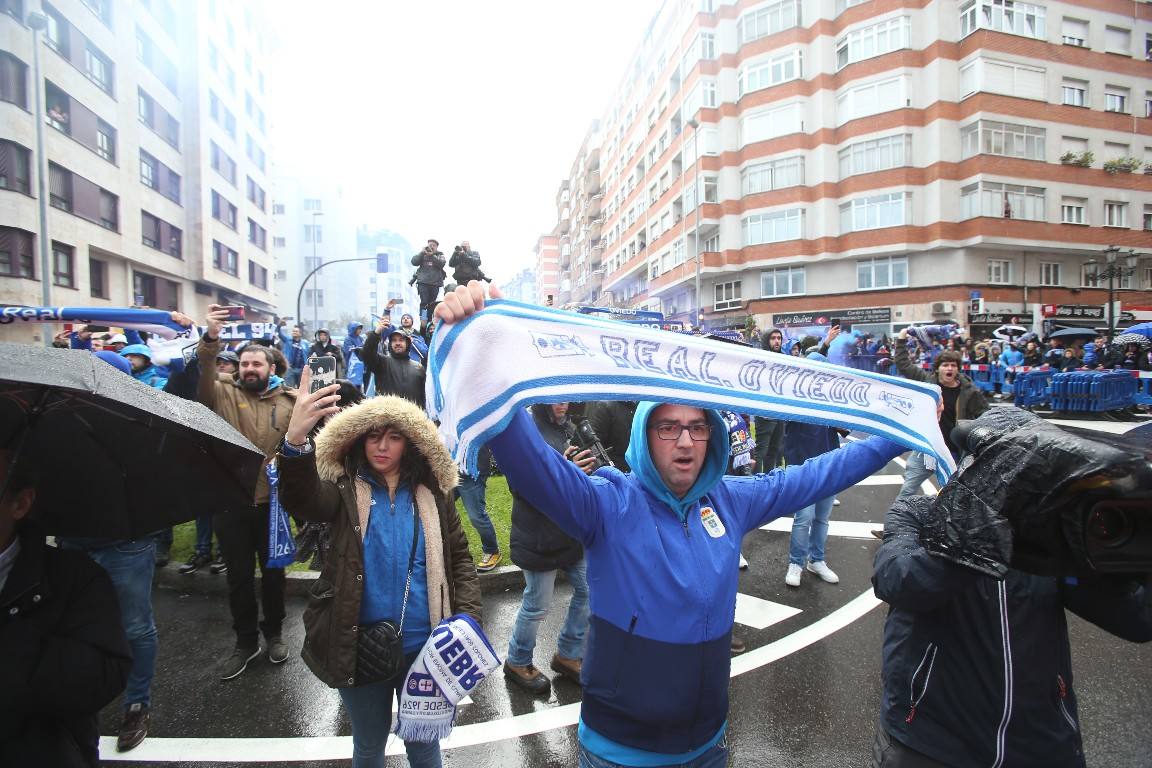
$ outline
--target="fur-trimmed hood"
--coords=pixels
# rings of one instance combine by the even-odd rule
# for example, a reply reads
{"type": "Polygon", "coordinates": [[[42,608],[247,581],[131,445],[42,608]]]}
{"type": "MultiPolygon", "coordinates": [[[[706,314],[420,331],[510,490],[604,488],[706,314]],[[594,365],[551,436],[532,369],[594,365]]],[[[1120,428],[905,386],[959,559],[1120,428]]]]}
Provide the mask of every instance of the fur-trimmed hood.
{"type": "Polygon", "coordinates": [[[415,449],[428,463],[441,493],[448,495],[458,483],[458,474],[455,463],[439,438],[435,426],[418,406],[408,400],[394,396],[378,396],[364,401],[341,412],[325,425],[316,438],[316,463],[318,474],[322,479],[332,482],[349,473],[345,463],[348,452],[358,438],[373,429],[390,426],[404,434],[408,440],[410,449],[415,449]]]}

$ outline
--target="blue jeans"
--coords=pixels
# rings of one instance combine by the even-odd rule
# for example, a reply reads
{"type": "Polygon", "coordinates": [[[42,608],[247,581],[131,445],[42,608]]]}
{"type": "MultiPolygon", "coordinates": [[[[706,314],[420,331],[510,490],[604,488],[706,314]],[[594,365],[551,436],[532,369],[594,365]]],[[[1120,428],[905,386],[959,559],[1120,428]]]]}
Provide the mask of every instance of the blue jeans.
{"type": "Polygon", "coordinates": [[[132,664],[124,694],[124,707],[139,703],[149,707],[151,682],[154,677],[158,643],[151,598],[152,583],[155,569],[155,541],[152,537],[131,541],[121,541],[99,548],[87,549],[84,539],[60,540],[62,548],[82,550],[107,572],[113,583],[120,609],[122,625],[132,651],[132,664]]]}
{"type": "MultiPolygon", "coordinates": [[[[660,768],[725,768],[728,764],[729,753],[727,746],[727,735],[725,734],[717,744],[706,752],[692,761],[684,763],[669,764],[660,768]]],[[[624,767],[599,757],[587,751],[583,744],[579,744],[579,768],[624,768],[624,767]]]]}
{"type": "Polygon", "coordinates": [[[486,510],[486,485],[488,478],[488,474],[482,474],[475,479],[465,474],[461,474],[459,484],[456,489],[457,495],[461,498],[471,524],[477,532],[481,540],[483,554],[495,554],[500,551],[494,526],[486,510]]]}
{"type": "MultiPolygon", "coordinates": [[[[531,664],[540,623],[549,611],[552,601],[557,571],[534,571],[524,570],[525,586],[521,605],[517,613],[511,637],[506,661],[509,665],[522,667],[531,664]]],[[[558,642],[558,654],[564,658],[583,659],[585,635],[589,624],[589,594],[585,560],[581,559],[578,563],[563,569],[573,589],[566,620],[561,630],[558,642]]]]}
{"type": "Polygon", "coordinates": [[[910,496],[922,494],[921,485],[934,475],[934,471],[927,469],[924,462],[924,454],[920,452],[913,452],[908,456],[904,477],[904,483],[896,498],[898,500],[910,496]]]}
{"type": "Polygon", "coordinates": [[[825,544],[828,532],[828,524],[835,497],[830,496],[795,512],[789,552],[789,563],[803,566],[809,561],[817,562],[825,560],[825,544]]]}
{"type": "MultiPolygon", "coordinates": [[[[395,678],[368,685],[337,689],[352,723],[353,749],[352,768],[385,768],[385,749],[392,722],[391,704],[394,697],[398,700],[410,666],[417,654],[407,655],[404,670],[395,678]]],[[[410,768],[441,768],[443,762],[438,742],[404,742],[410,768]]]]}
{"type": "Polygon", "coordinates": [[[152,535],[156,545],[155,549],[160,552],[169,553],[174,540],[173,529],[170,527],[161,530],[152,535]]]}
{"type": "Polygon", "coordinates": [[[212,514],[205,515],[201,515],[196,518],[196,531],[195,554],[211,557],[213,531],[212,514]]]}

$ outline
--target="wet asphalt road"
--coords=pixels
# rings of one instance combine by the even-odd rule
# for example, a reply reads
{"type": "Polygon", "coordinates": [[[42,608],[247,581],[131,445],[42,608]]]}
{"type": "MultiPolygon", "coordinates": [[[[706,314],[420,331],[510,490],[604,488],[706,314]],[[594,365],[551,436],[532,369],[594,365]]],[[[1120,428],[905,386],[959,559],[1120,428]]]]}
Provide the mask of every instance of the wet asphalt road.
{"type": "MultiPolygon", "coordinates": [[[[879,541],[830,535],[826,559],[841,577],[840,585],[826,585],[808,573],[798,590],[783,585],[789,536],[781,531],[754,531],[744,542],[751,568],[740,576],[740,593],[801,611],[761,629],[738,623],[736,633],[749,644],[749,661],[803,638],[815,641],[731,679],[730,741],[734,766],[867,766],[880,697],[880,650],[885,608],[880,604],[838,630],[825,635],[818,620],[852,611],[870,591],[871,561],[879,541]]],[[[302,598],[290,599],[285,635],[294,654],[282,667],[258,659],[238,680],[219,681],[217,662],[231,650],[233,639],[224,595],[158,587],[154,593],[160,644],[150,739],[127,756],[139,764],[161,766],[289,765],[322,766],[350,765],[351,741],[326,739],[351,735],[338,695],[316,680],[300,660],[302,598]]],[[[1073,656],[1088,765],[1121,768],[1152,767],[1152,645],[1138,646],[1116,639],[1070,614],[1073,656]]],[[[496,672],[460,711],[455,737],[465,733],[471,744],[445,750],[445,766],[528,766],[546,768],[575,765],[576,727],[555,722],[574,722],[580,689],[566,680],[556,680],[549,698],[536,698],[510,685],[496,672]]],[[[899,484],[860,485],[840,495],[842,505],[833,509],[833,521],[879,522],[899,484]]],[[[485,630],[502,656],[519,601],[519,589],[485,593],[485,630]]],[[[535,663],[546,670],[567,603],[568,589],[562,584],[537,646],[535,663]]],[[[115,734],[120,707],[112,705],[102,715],[102,734],[115,734]]],[[[106,739],[101,754],[109,764],[117,755],[106,739]]],[[[407,766],[404,756],[391,756],[387,766],[407,766]]],[[[891,463],[884,473],[899,474],[900,468],[891,463]]]]}

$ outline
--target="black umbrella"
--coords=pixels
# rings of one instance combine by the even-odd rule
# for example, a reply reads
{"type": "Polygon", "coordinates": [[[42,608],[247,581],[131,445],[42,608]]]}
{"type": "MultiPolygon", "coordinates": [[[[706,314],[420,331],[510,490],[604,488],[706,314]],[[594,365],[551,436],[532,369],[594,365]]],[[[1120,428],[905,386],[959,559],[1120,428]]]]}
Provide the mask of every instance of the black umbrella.
{"type": "Polygon", "coordinates": [[[32,515],[40,520],[49,534],[133,539],[200,515],[251,504],[264,457],[258,448],[217,415],[200,404],[169,395],[141,383],[88,352],[0,343],[0,446],[14,450],[40,475],[32,515]]]}
{"type": "Polygon", "coordinates": [[[1054,338],[1062,339],[1077,338],[1083,338],[1092,340],[1096,338],[1098,334],[1093,329],[1079,328],[1070,328],[1059,329],[1048,336],[1049,339],[1054,338]]]}

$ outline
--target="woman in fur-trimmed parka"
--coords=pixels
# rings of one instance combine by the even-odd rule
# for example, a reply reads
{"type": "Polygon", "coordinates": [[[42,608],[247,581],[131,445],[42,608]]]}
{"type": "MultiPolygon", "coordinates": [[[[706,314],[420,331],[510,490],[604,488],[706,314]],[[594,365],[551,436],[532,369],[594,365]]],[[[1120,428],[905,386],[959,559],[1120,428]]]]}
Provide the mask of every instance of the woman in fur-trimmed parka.
{"type": "MultiPolygon", "coordinates": [[[[384,766],[384,749],[391,722],[391,699],[400,692],[409,667],[438,622],[454,613],[467,613],[480,621],[481,599],[478,578],[451,494],[458,472],[432,423],[416,405],[395,396],[376,397],[338,413],[322,429],[313,442],[308,436],[319,419],[337,413],[335,385],[298,398],[278,459],[281,504],[297,520],[329,523],[331,547],[326,566],[313,589],[303,618],[307,634],[301,658],[325,684],[338,688],[353,725],[354,766],[384,766]],[[357,640],[359,629],[386,619],[402,626],[405,666],[394,679],[365,685],[356,685],[357,640]],[[412,575],[406,605],[403,598],[411,559],[412,575]]],[[[406,749],[412,766],[440,766],[439,744],[407,742],[406,749]]],[[[305,367],[300,392],[308,392],[310,371],[305,367]]]]}

